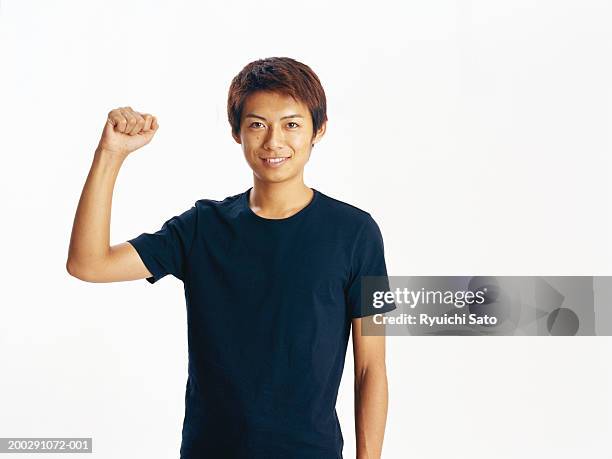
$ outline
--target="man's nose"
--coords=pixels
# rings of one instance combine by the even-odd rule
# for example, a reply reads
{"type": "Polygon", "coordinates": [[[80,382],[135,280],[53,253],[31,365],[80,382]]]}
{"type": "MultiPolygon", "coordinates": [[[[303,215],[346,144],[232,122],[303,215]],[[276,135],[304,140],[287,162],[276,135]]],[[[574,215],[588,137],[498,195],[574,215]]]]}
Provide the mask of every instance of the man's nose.
{"type": "Polygon", "coordinates": [[[283,146],[284,142],[284,135],[281,128],[277,127],[271,126],[265,139],[264,148],[275,149],[283,146]]]}

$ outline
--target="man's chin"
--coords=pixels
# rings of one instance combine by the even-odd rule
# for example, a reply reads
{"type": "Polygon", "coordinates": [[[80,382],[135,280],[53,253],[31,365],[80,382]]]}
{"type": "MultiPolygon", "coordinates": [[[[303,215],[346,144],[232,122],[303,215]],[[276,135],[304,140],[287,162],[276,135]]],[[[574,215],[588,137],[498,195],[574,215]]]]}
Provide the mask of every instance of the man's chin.
{"type": "Polygon", "coordinates": [[[254,171],[255,176],[262,182],[267,183],[280,183],[289,181],[295,176],[284,173],[279,173],[277,174],[266,171],[263,173],[260,171],[254,171]]]}

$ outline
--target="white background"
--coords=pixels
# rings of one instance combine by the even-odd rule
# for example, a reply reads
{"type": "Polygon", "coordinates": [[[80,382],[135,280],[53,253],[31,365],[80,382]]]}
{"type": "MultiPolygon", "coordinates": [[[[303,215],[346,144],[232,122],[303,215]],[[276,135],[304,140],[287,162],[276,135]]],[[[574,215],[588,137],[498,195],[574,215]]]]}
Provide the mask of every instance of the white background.
{"type": "MultiPolygon", "coordinates": [[[[251,172],[230,133],[225,101],[231,78],[249,61],[270,56],[289,56],[308,64],[319,76],[327,93],[329,122],[326,136],[314,149],[305,173],[306,184],[370,212],[382,228],[389,275],[612,275],[610,151],[612,143],[612,8],[608,1],[532,1],[309,2],[61,1],[1,0],[0,126],[2,225],[0,336],[0,436],[94,437],[95,457],[178,458],[187,372],[186,314],[181,282],[169,276],[152,287],[145,280],[94,285],[70,277],[64,269],[74,213],[108,110],[125,105],[158,116],[160,128],[153,142],[125,161],[114,192],[111,239],[113,245],[158,227],[202,198],[220,199],[245,191],[252,183],[251,172]]],[[[611,458],[612,368],[610,337],[492,337],[388,337],[387,350],[390,403],[383,458],[611,458]]],[[[350,343],[337,407],[345,439],[345,458],[354,457],[352,357],[350,343]]]]}

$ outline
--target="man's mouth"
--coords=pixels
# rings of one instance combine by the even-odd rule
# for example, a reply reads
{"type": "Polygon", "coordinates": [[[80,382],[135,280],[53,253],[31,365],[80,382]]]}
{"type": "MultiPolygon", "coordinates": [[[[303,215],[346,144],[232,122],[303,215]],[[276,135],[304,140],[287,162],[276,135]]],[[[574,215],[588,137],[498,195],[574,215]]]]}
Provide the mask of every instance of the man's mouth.
{"type": "Polygon", "coordinates": [[[264,163],[268,165],[275,166],[285,163],[289,158],[290,157],[272,157],[268,158],[260,158],[264,163]]]}

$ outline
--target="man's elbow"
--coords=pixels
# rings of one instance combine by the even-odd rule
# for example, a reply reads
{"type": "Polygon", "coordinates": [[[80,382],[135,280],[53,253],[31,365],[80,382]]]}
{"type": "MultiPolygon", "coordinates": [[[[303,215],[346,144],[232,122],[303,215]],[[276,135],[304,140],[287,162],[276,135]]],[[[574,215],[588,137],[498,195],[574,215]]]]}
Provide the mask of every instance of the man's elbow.
{"type": "Polygon", "coordinates": [[[70,258],[68,258],[66,262],[66,270],[71,276],[83,281],[90,282],[96,282],[94,273],[90,270],[70,258]]]}
{"type": "Polygon", "coordinates": [[[356,382],[361,382],[367,378],[373,378],[377,380],[387,380],[387,375],[386,366],[384,362],[379,361],[372,364],[364,365],[359,365],[355,367],[355,374],[354,374],[356,382]]]}

